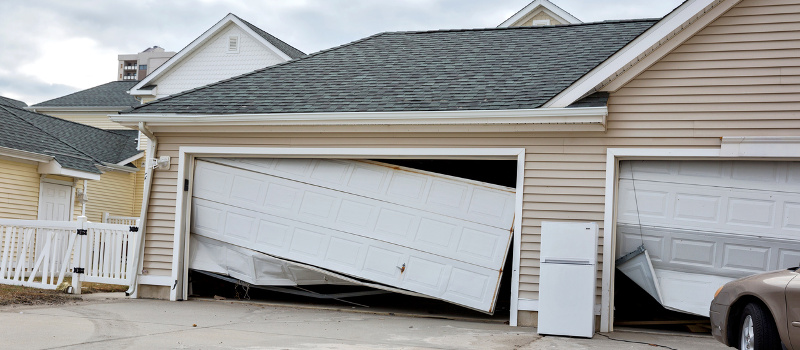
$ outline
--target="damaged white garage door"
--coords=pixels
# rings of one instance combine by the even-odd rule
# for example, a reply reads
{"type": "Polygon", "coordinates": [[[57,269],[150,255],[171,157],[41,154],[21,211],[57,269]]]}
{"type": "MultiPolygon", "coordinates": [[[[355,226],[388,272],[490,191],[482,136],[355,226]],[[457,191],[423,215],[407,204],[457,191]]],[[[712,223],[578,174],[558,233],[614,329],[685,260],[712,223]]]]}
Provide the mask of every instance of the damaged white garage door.
{"type": "Polygon", "coordinates": [[[402,289],[487,312],[493,312],[503,267],[512,235],[515,191],[509,188],[368,161],[320,159],[228,159],[215,158],[196,161],[192,205],[192,234],[263,253],[271,256],[402,289]]]}
{"type": "Polygon", "coordinates": [[[620,165],[617,258],[634,251],[643,244],[649,255],[628,256],[627,263],[617,266],[668,309],[708,316],[709,306],[716,290],[728,281],[753,274],[800,265],[800,162],[714,161],[624,161],[620,165]]]}

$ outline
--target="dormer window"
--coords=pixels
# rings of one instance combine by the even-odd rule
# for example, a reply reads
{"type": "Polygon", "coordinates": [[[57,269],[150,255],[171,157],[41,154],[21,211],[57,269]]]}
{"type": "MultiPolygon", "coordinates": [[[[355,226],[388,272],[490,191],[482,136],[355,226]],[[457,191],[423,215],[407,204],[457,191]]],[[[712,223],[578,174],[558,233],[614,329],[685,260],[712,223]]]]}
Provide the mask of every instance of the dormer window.
{"type": "Polygon", "coordinates": [[[239,36],[237,35],[233,35],[228,37],[228,47],[227,52],[230,53],[239,53],[239,36]]]}

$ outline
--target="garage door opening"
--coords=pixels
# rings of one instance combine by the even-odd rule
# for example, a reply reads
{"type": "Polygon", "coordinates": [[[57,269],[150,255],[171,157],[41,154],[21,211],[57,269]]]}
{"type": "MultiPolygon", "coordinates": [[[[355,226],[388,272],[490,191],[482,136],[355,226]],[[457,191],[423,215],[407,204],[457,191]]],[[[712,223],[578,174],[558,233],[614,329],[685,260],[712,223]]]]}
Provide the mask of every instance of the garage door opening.
{"type": "Polygon", "coordinates": [[[708,308],[716,290],[726,282],[753,274],[786,268],[797,262],[800,255],[800,227],[795,223],[800,211],[800,164],[795,162],[735,161],[648,160],[644,161],[620,161],[619,172],[616,237],[617,268],[614,288],[615,326],[643,326],[702,331],[707,327],[708,308]],[[634,252],[642,246],[647,254],[634,252]]]}
{"type": "Polygon", "coordinates": [[[487,319],[508,319],[511,295],[511,272],[513,259],[512,246],[517,161],[487,160],[452,160],[396,159],[388,160],[199,158],[195,167],[189,257],[191,270],[190,279],[192,295],[248,298],[374,308],[406,308],[410,313],[447,314],[479,316],[495,313],[487,319]],[[251,287],[246,293],[243,284],[265,285],[325,294],[360,293],[372,290],[370,283],[378,285],[378,289],[409,291],[408,295],[398,293],[365,295],[334,299],[317,299],[251,287]],[[280,274],[262,274],[278,265],[264,266],[272,258],[279,259],[280,274]],[[234,278],[226,281],[208,275],[208,271],[234,278]],[[281,235],[264,234],[266,228],[281,235]],[[308,266],[316,275],[300,270],[308,266]]]}

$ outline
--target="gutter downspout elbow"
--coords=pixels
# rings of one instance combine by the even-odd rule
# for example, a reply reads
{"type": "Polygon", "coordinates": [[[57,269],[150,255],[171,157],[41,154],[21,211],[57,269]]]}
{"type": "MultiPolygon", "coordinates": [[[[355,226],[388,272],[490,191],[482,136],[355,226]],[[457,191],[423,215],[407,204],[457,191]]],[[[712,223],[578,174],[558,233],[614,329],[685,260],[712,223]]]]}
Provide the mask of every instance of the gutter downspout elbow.
{"type": "Polygon", "coordinates": [[[147,225],[147,217],[153,174],[153,157],[157,149],[157,139],[153,133],[147,128],[144,122],[138,122],[138,130],[148,138],[148,142],[145,157],[145,176],[142,200],[142,204],[139,219],[139,239],[136,246],[137,253],[132,255],[135,260],[130,266],[134,267],[129,273],[129,288],[126,292],[126,295],[136,298],[138,294],[138,290],[137,286],[138,280],[138,276],[142,270],[142,264],[144,253],[144,248],[147,225]]]}

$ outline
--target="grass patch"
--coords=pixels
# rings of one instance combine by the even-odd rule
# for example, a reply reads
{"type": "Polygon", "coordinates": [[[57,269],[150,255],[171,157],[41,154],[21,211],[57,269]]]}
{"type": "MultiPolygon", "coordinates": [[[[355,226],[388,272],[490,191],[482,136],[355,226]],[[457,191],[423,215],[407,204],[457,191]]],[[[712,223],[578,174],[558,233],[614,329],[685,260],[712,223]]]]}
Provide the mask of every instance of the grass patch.
{"type": "MultiPolygon", "coordinates": [[[[76,299],[74,297],[61,291],[41,289],[28,287],[0,284],[0,306],[11,305],[35,305],[62,304],[68,301],[76,299]]],[[[125,292],[129,287],[122,285],[115,285],[98,283],[82,282],[81,294],[120,292],[125,292]]],[[[71,278],[65,278],[62,284],[71,285],[71,278]]]]}

